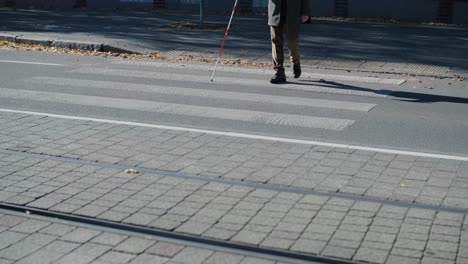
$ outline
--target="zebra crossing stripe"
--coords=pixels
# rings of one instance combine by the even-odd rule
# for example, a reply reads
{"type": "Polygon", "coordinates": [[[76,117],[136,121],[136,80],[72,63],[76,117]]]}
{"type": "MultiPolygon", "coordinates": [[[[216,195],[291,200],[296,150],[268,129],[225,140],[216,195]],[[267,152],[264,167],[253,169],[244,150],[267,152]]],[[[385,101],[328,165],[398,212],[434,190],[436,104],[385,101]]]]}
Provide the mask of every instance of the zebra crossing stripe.
{"type": "Polygon", "coordinates": [[[60,93],[1,88],[0,89],[0,97],[15,99],[39,101],[52,103],[56,103],[80,105],[143,111],[165,114],[170,114],[190,116],[205,118],[213,118],[238,121],[251,122],[260,124],[289,126],[341,131],[353,124],[354,120],[307,116],[244,110],[191,105],[168,103],[164,103],[142,100],[113,98],[111,97],[91,96],[60,93]]]}
{"type": "Polygon", "coordinates": [[[187,88],[168,86],[149,85],[90,80],[46,77],[34,77],[34,78],[23,80],[23,82],[34,84],[42,84],[79,87],[90,87],[104,89],[108,89],[165,94],[183,96],[191,96],[215,99],[235,100],[262,103],[301,106],[333,109],[342,110],[357,111],[368,112],[377,105],[372,104],[352,102],[305,98],[285,96],[277,96],[265,94],[247,93],[202,89],[187,88]]]}
{"type": "Polygon", "coordinates": [[[258,87],[268,87],[278,89],[284,89],[299,90],[313,92],[327,93],[349,95],[365,96],[370,97],[385,97],[392,92],[390,91],[384,91],[368,89],[364,91],[361,89],[346,89],[327,84],[328,85],[317,85],[303,84],[289,83],[282,85],[272,85],[266,80],[219,77],[216,78],[216,83],[212,84],[209,79],[210,78],[209,74],[205,75],[192,75],[186,74],[166,73],[147,71],[127,70],[117,69],[101,68],[85,67],[69,71],[73,73],[100,75],[123,77],[146,78],[151,79],[173,81],[182,81],[202,83],[216,86],[217,84],[240,85],[249,87],[253,86],[258,87]]]}
{"type": "MultiPolygon", "coordinates": [[[[405,83],[407,79],[401,79],[383,78],[362,76],[350,75],[329,74],[325,73],[311,73],[304,69],[301,77],[305,78],[318,79],[342,81],[346,81],[366,83],[397,85],[401,85],[405,83]]],[[[126,60],[114,60],[113,63],[115,64],[137,66],[144,66],[162,68],[189,69],[194,70],[211,71],[212,67],[207,65],[190,63],[186,63],[182,64],[178,63],[172,63],[157,61],[126,60]]],[[[272,71],[271,69],[267,69],[248,67],[241,67],[220,65],[218,67],[218,71],[235,73],[247,73],[254,74],[271,75],[272,71]]]]}

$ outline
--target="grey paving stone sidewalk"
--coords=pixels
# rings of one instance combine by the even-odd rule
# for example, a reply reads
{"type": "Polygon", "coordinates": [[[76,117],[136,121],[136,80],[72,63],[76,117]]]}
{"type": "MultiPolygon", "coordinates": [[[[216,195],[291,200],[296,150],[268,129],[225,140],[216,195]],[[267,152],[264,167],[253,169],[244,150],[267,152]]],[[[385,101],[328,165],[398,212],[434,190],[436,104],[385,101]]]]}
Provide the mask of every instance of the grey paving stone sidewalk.
{"type": "Polygon", "coordinates": [[[0,149],[6,149],[78,159],[177,172],[189,175],[197,175],[201,178],[214,178],[283,186],[298,187],[310,190],[334,193],[341,193],[434,205],[468,209],[468,162],[457,161],[378,153],[366,151],[294,144],[260,140],[254,140],[189,132],[137,127],[27,115],[1,113],[0,118],[0,149]]]}
{"type": "Polygon", "coordinates": [[[260,263],[265,264],[286,264],[282,263],[259,258],[240,255],[164,241],[148,237],[135,236],[77,226],[67,223],[60,223],[7,214],[0,212],[0,263],[19,263],[23,264],[30,263],[38,264],[43,263],[62,263],[66,264],[77,263],[107,264],[118,263],[141,264],[145,263],[160,264],[217,264],[221,263],[244,264],[260,263]]]}
{"type": "MultiPolygon", "coordinates": [[[[380,203],[271,190],[228,184],[143,173],[131,174],[121,170],[99,166],[49,160],[39,156],[37,158],[2,154],[0,158],[2,175],[1,180],[0,201],[60,212],[137,225],[256,246],[375,263],[467,263],[466,249],[468,245],[468,218],[466,214],[401,206],[393,206],[380,203]]],[[[16,229],[33,231],[43,228],[42,223],[20,225],[16,229]]],[[[89,235],[81,233],[69,236],[71,240],[80,240],[89,235]]]]}

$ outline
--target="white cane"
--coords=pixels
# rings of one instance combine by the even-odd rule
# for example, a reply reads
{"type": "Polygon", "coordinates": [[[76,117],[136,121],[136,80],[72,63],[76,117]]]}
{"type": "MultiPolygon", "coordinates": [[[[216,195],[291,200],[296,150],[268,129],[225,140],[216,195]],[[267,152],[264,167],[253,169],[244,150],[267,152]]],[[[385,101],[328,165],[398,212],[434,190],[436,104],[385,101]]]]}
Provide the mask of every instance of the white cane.
{"type": "Polygon", "coordinates": [[[228,35],[231,23],[235,12],[238,0],[236,0],[233,7],[230,19],[228,25],[227,29],[226,29],[225,33],[218,56],[213,72],[211,78],[211,82],[213,82],[215,73],[221,56],[222,54],[225,43],[226,40],[228,35]]]}

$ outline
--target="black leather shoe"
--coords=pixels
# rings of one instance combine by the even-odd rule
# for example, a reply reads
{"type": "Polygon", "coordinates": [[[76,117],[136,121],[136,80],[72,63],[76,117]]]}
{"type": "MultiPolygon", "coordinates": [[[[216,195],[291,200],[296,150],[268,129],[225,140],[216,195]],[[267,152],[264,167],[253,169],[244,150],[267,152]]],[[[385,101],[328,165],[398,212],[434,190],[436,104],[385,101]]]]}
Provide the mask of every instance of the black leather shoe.
{"type": "Polygon", "coordinates": [[[286,77],[284,72],[276,72],[274,76],[271,78],[270,83],[275,84],[287,83],[286,82],[286,77]]]}
{"type": "Polygon", "coordinates": [[[293,70],[294,78],[298,78],[300,77],[302,72],[301,69],[300,63],[293,65],[293,70]]]}

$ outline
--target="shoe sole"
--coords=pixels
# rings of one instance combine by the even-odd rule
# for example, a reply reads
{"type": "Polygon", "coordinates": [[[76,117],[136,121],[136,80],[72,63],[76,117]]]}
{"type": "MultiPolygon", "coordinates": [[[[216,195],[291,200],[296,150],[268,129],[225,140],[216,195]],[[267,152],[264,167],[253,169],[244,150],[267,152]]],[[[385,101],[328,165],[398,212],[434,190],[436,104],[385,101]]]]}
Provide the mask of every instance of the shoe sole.
{"type": "Polygon", "coordinates": [[[277,82],[270,81],[271,84],[282,84],[286,83],[286,80],[277,82]]]}

